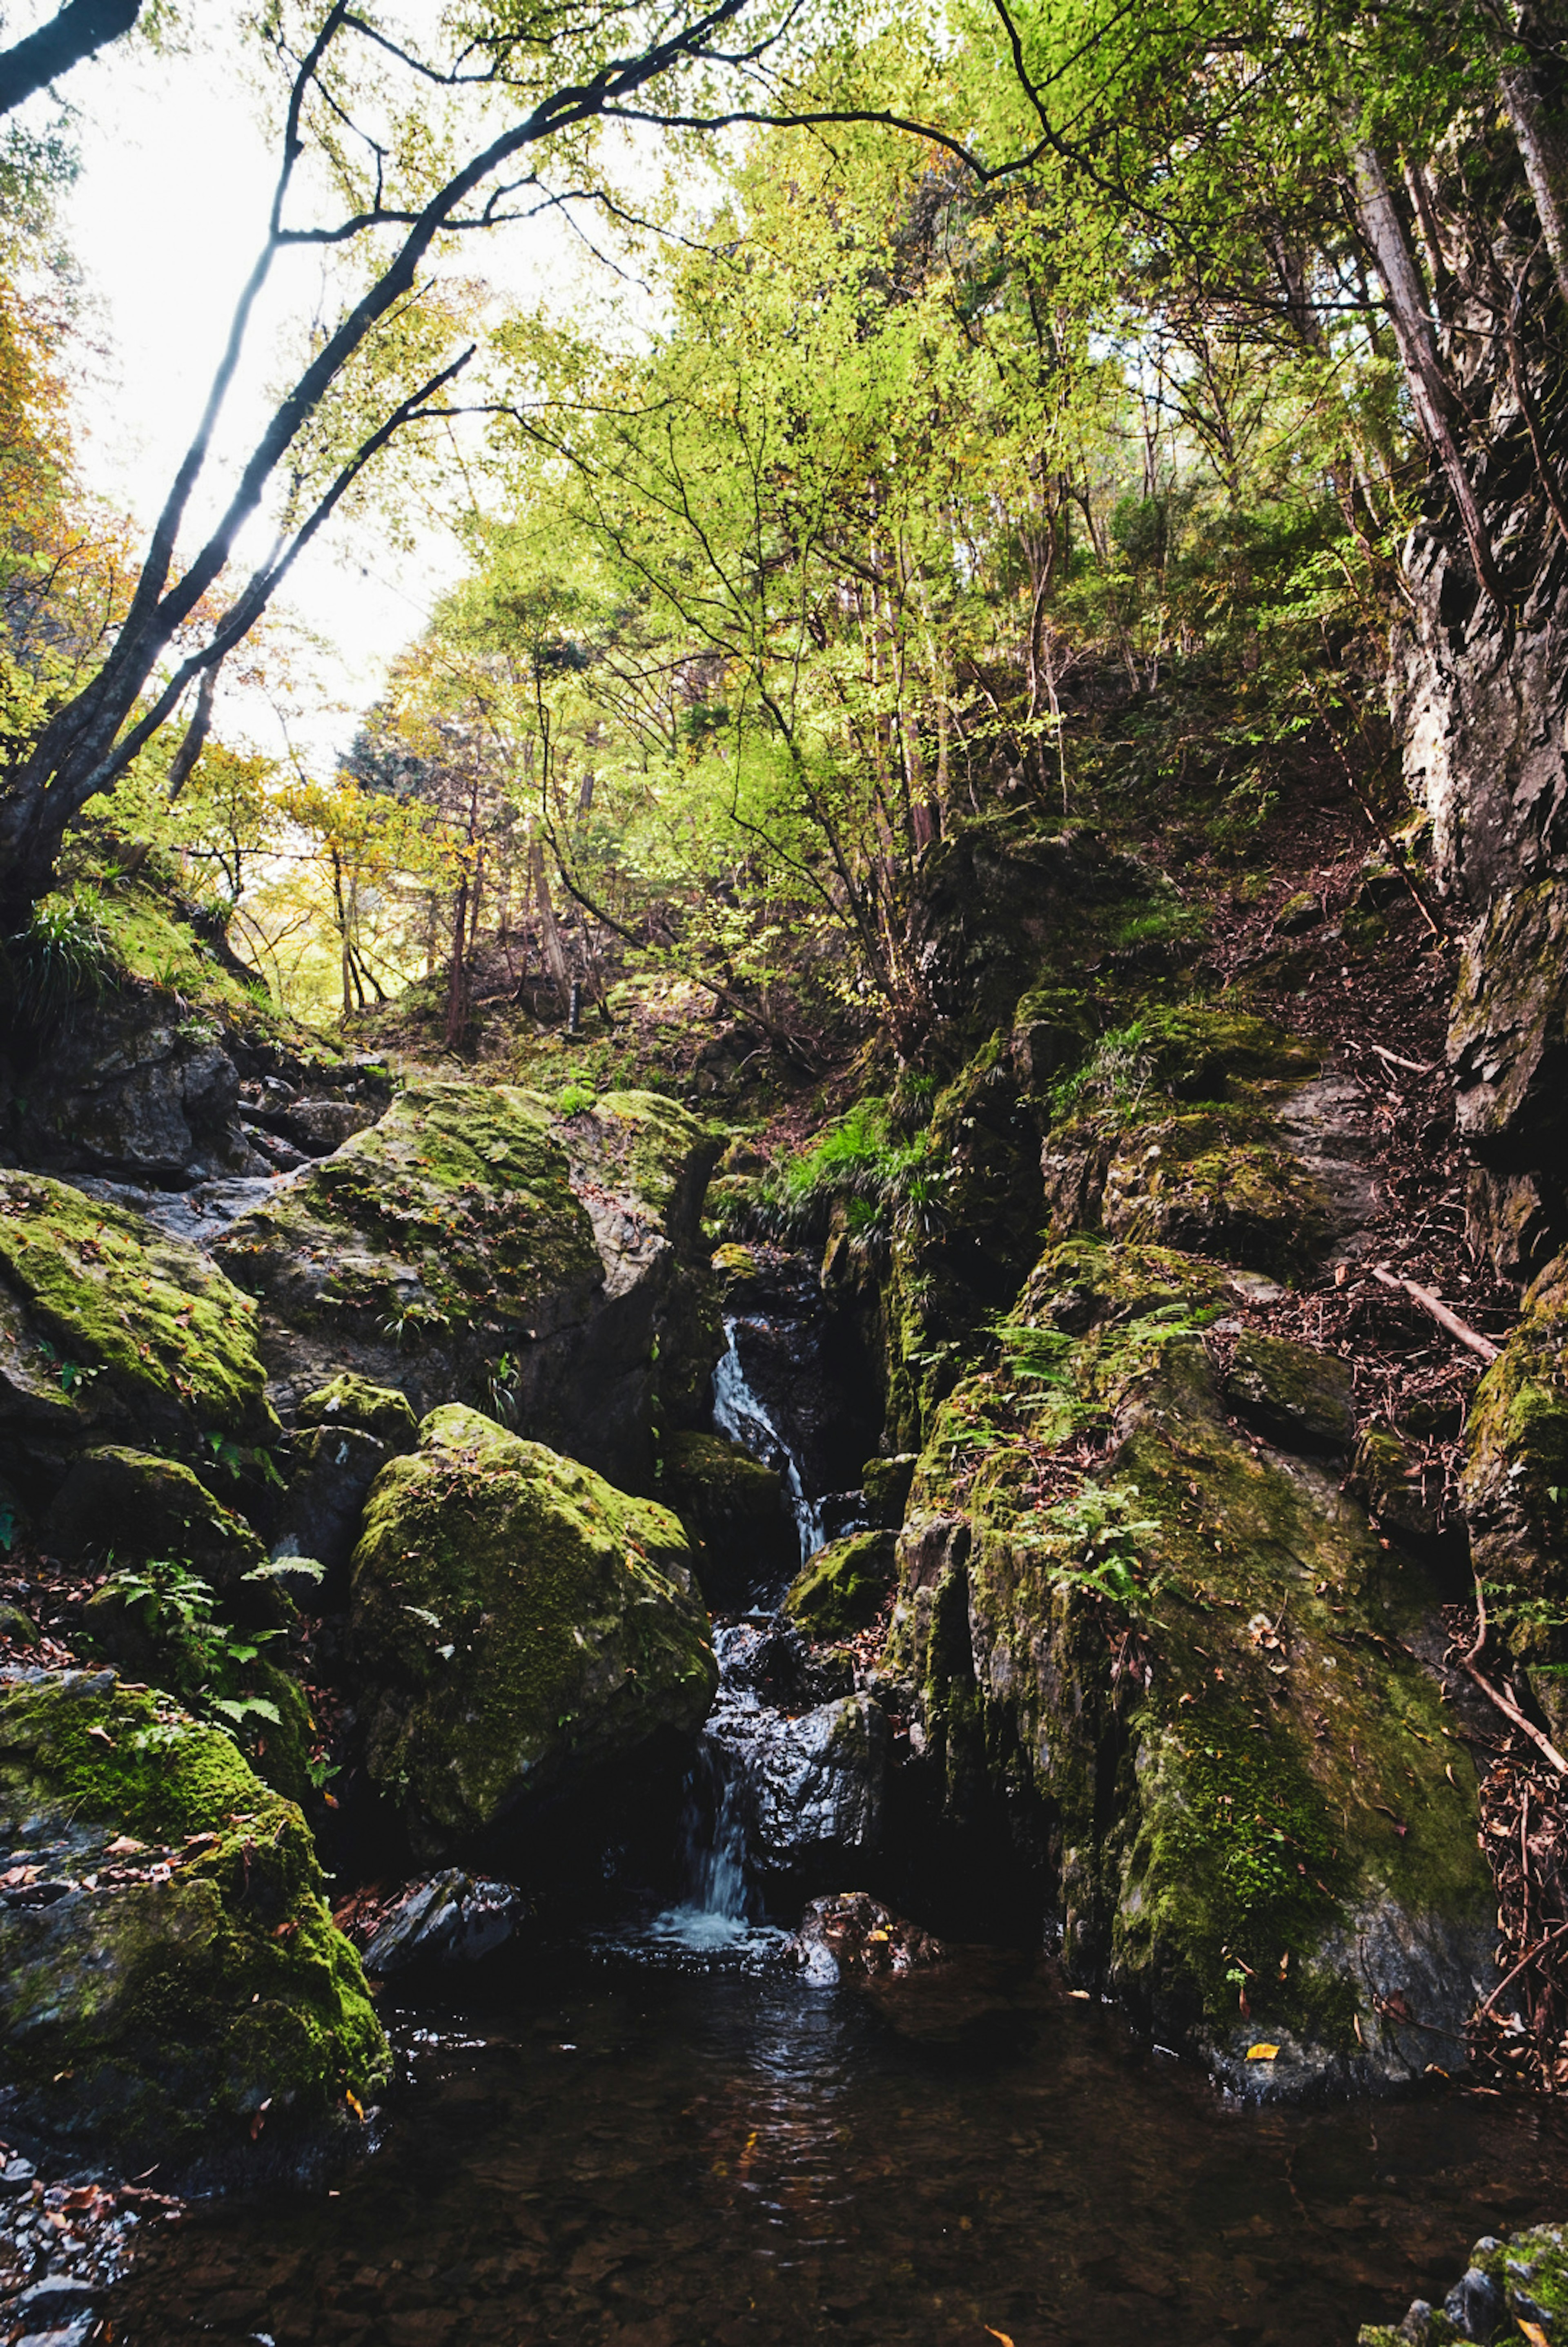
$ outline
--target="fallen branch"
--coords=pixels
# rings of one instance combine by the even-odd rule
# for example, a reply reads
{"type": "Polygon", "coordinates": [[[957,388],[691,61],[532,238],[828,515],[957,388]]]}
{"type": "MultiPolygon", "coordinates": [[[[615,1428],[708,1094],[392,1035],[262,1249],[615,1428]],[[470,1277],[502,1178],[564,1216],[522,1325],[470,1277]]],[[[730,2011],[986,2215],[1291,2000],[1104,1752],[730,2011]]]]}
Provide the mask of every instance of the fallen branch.
{"type": "Polygon", "coordinates": [[[1511,1723],[1533,1744],[1561,1777],[1568,1778],[1568,1762],[1545,1735],[1532,1725],[1518,1707],[1492,1685],[1467,1656],[1461,1656],[1461,1665],[1476,1686],[1511,1723]]]}
{"type": "Polygon", "coordinates": [[[1385,1266],[1373,1266],[1373,1276],[1387,1287],[1406,1293],[1427,1312],[1448,1333],[1488,1363],[1499,1358],[1501,1348],[1463,1321],[1430,1291],[1412,1280],[1393,1275],[1385,1266]]]}
{"type": "Polygon", "coordinates": [[[1387,1062],[1419,1076],[1426,1076],[1437,1072],[1438,1063],[1417,1062],[1374,1042],[1369,1047],[1372,1051],[1387,1062]]]}
{"type": "Polygon", "coordinates": [[[1568,1933],[1568,1922],[1546,1934],[1512,1967],[1477,2012],[1475,2018],[1477,2022],[1488,2015],[1509,1987],[1531,1964],[1551,1946],[1568,1933]]]}

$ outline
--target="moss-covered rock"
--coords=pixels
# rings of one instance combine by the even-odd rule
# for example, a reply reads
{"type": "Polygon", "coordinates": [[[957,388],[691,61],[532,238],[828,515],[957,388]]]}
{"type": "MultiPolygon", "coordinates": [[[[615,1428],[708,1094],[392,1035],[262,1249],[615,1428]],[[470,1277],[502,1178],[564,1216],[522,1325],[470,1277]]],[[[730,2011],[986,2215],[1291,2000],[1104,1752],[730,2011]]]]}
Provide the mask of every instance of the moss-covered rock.
{"type": "MultiPolygon", "coordinates": [[[[918,1472],[903,1538],[889,1666],[919,1692],[927,1756],[952,1822],[962,1828],[986,1799],[1034,1803],[1036,1848],[1057,1884],[1068,1964],[1081,1980],[1115,1986],[1169,2042],[1185,2037],[1241,2093],[1303,2092],[1329,2081],[1377,2083],[1464,2065],[1463,2024],[1491,1965],[1489,1877],[1477,1849],[1473,1771],[1445,1727],[1438,1686],[1401,1644],[1437,1618],[1435,1592],[1380,1546],[1363,1512],[1306,1459],[1287,1465],[1234,1435],[1196,1328],[1217,1266],[1197,1266],[1193,1296],[1139,1314],[1105,1307],[1114,1281],[1084,1262],[1093,1311],[1077,1337],[1054,1326],[1003,1327],[1002,1362],[962,1381],[943,1406],[918,1472]],[[1087,1440],[1105,1455],[1095,1480],[1074,1486],[1087,1440]]],[[[1059,1259],[1028,1290],[1041,1303],[1061,1295],[1059,1259]]],[[[1136,1262],[1125,1284],[1142,1303],[1151,1266],[1136,1262]]]]}
{"type": "Polygon", "coordinates": [[[689,1408],[721,1341],[706,1308],[707,1270],[687,1257],[717,1138],[677,1105],[647,1094],[616,1094],[563,1121],[538,1096],[514,1087],[435,1082],[409,1087],[373,1129],[359,1133],[282,1195],[237,1222],[217,1248],[232,1277],[263,1300],[263,1348],[289,1401],[342,1374],[403,1392],[418,1410],[459,1399],[478,1405],[643,1489],[652,1485],[656,1422],[689,1408]]]}
{"type": "Polygon", "coordinates": [[[1477,1387],[1469,1411],[1461,1497],[1471,1532],[1472,1563],[1489,1591],[1489,1609],[1505,1631],[1516,1656],[1525,1662],[1539,1698],[1557,1733],[1568,1732],[1568,1257],[1559,1256],[1538,1276],[1524,1296],[1520,1321],[1477,1387]]]}
{"type": "Polygon", "coordinates": [[[351,1428],[373,1437],[395,1452],[412,1449],[418,1440],[418,1420],[405,1395],[398,1389],[381,1386],[345,1371],[302,1398],[296,1406],[295,1421],[300,1428],[351,1428]]]}
{"type": "Polygon", "coordinates": [[[689,1549],[678,1522],[667,1509],[622,1494],[595,1473],[461,1407],[451,1405],[423,1421],[419,1454],[386,1466],[372,1490],[353,1564],[352,1636],[362,1688],[369,1770],[427,1840],[463,1842],[522,1808],[604,1778],[662,1738],[696,1733],[718,1684],[704,1609],[692,1593],[689,1549]]]}
{"type": "Polygon", "coordinates": [[[43,1175],[0,1173],[0,1434],[20,1475],[40,1449],[59,1457],[108,1439],[157,1440],[195,1455],[207,1433],[219,1432],[243,1445],[270,1443],[280,1430],[266,1396],[254,1304],[193,1247],[158,1234],[136,1216],[43,1175]]]}
{"type": "Polygon", "coordinates": [[[185,1564],[230,1598],[243,1576],[266,1562],[267,1550],[250,1525],[219,1501],[183,1461],[121,1446],[105,1445],[84,1451],[73,1464],[52,1504],[44,1529],[51,1549],[67,1562],[121,1565],[167,1560],[185,1564]]]}
{"type": "Polygon", "coordinates": [[[1323,1251],[1330,1233],[1326,1201],[1301,1163],[1247,1116],[1196,1112],[1134,1128],[1111,1146],[1106,1161],[1099,1207],[1099,1221],[1107,1236],[1205,1255],[1250,1269],[1283,1276],[1301,1270],[1323,1251]]]}
{"type": "Polygon", "coordinates": [[[814,1638],[830,1641],[850,1636],[873,1622],[893,1586],[896,1572],[896,1538],[890,1531],[869,1531],[832,1542],[812,1557],[788,1590],[781,1609],[786,1617],[814,1638]]]}
{"type": "Polygon", "coordinates": [[[781,1479],[777,1470],[749,1457],[739,1446],[718,1436],[683,1430],[665,1444],[662,1497],[679,1517],[692,1547],[694,1570],[710,1604],[744,1602],[756,1585],[777,1583],[799,1554],[799,1538],[793,1520],[787,1512],[781,1479]]]}
{"type": "Polygon", "coordinates": [[[166,1697],[120,1685],[113,1673],[22,1671],[0,1676],[0,1825],[12,1862],[0,1892],[0,2074],[19,2119],[55,2137],[175,2163],[247,2147],[255,2137],[343,2123],[386,2078],[391,2064],[355,1953],[331,1922],[311,1840],[297,1808],[265,1789],[229,1737],[198,1724],[166,1697]]]}
{"type": "Polygon", "coordinates": [[[1232,1402],[1272,1437],[1292,1449],[1348,1450],[1356,1434],[1350,1374],[1339,1358],[1310,1347],[1247,1328],[1237,1338],[1225,1391],[1232,1402]]]}
{"type": "Polygon", "coordinates": [[[861,1484],[868,1507],[878,1528],[895,1531],[901,1525],[918,1460],[917,1453],[905,1452],[886,1456],[880,1455],[865,1461],[861,1473],[861,1484]]]}
{"type": "Polygon", "coordinates": [[[1543,2224],[1503,2239],[1485,2235],[1471,2249],[1468,2267],[1439,2309],[1421,2300],[1414,2301],[1399,2326],[1366,2325],[1358,2333],[1358,2347],[1457,2347],[1460,2342],[1482,2342],[1482,2347],[1522,2337],[1556,2342],[1568,2338],[1568,2243],[1564,2227],[1543,2224]]]}

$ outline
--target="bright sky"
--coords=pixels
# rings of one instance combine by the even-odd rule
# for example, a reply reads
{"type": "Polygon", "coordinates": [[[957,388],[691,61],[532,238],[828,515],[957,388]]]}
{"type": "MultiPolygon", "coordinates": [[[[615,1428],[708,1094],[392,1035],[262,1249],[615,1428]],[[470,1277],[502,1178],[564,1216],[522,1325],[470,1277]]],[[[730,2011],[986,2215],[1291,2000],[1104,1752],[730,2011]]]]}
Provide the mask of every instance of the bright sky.
{"type": "MultiPolygon", "coordinates": [[[[199,38],[190,54],[158,56],[134,43],[118,42],[71,75],[64,87],[76,109],[83,167],[66,215],[70,241],[86,276],[89,332],[103,347],[81,401],[82,465],[88,485],[150,526],[199,415],[239,292],[261,241],[277,163],[249,94],[216,49],[199,38]]],[[[309,657],[316,685],[290,722],[295,747],[319,766],[349,744],[358,712],[377,695],[388,661],[419,630],[461,566],[455,544],[444,530],[423,529],[413,555],[401,554],[375,532],[333,524],[309,548],[291,575],[286,600],[323,648],[309,657]]],[[[541,282],[561,288],[578,272],[580,249],[555,223],[504,231],[488,241],[483,265],[491,284],[536,298],[541,282]]],[[[229,412],[239,431],[254,430],[276,368],[272,337],[280,318],[309,305],[316,272],[303,253],[280,263],[280,299],[251,332],[249,365],[231,395],[229,412]]],[[[219,693],[218,723],[275,753],[283,746],[279,723],[264,703],[219,693]]],[[[42,7],[5,10],[7,35],[19,34],[42,7]]]]}

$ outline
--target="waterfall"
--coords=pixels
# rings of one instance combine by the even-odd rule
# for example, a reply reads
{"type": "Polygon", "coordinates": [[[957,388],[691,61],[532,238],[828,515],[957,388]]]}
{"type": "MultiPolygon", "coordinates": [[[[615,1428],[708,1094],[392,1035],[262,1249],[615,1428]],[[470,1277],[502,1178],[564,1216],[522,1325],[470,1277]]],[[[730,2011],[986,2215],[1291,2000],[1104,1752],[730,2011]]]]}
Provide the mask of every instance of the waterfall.
{"type": "Polygon", "coordinates": [[[748,1383],[738,1346],[738,1331],[746,1327],[763,1327],[765,1322],[728,1316],[723,1323],[727,1349],[714,1370],[712,1415],[716,1428],[753,1457],[759,1458],[779,1472],[799,1532],[801,1561],[806,1562],[824,1542],[820,1505],[807,1496],[799,1461],[765,1405],[748,1383]]]}

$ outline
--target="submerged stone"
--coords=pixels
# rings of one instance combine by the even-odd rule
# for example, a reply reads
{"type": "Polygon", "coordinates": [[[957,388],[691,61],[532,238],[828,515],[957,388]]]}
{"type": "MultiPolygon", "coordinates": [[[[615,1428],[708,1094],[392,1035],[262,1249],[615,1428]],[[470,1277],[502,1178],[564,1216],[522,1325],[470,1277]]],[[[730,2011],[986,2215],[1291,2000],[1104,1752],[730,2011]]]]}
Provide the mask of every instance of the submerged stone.
{"type": "Polygon", "coordinates": [[[418,1455],[391,1461],[372,1488],[352,1566],[351,1633],[372,1775],[427,1843],[463,1841],[548,1798],[580,1791],[634,1761],[657,1740],[692,1736],[707,1714],[717,1681],[705,1611],[693,1592],[690,1553],[678,1521],[666,1509],[619,1491],[596,1473],[454,1404],[423,1421],[418,1455]]]}

